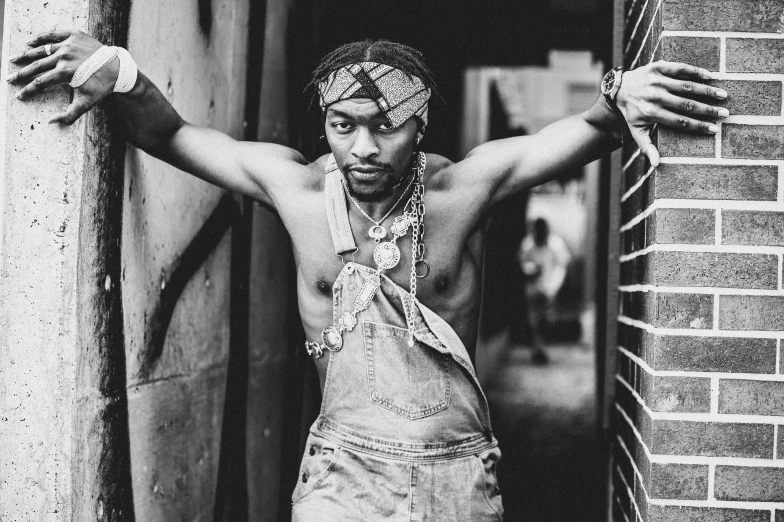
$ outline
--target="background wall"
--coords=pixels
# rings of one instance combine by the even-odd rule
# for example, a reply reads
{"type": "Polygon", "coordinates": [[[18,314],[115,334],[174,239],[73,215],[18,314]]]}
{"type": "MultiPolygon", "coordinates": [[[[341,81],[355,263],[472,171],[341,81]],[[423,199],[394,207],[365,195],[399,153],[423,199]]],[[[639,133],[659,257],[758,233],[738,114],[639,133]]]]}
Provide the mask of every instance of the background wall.
{"type": "Polygon", "coordinates": [[[784,77],[784,3],[780,0],[628,0],[625,4],[624,62],[633,68],[657,59],[689,62],[714,71],[719,79],[710,83],[730,92],[726,105],[731,115],[714,138],[660,130],[657,137],[663,163],[653,170],[632,144],[624,152],[621,277],[622,304],[618,327],[618,373],[616,377],[616,448],[613,469],[613,519],[617,521],[784,521],[784,429],[784,383],[781,353],[784,324],[784,292],[782,288],[782,259],[784,243],[784,121],[782,110],[782,81],[784,77]]]}

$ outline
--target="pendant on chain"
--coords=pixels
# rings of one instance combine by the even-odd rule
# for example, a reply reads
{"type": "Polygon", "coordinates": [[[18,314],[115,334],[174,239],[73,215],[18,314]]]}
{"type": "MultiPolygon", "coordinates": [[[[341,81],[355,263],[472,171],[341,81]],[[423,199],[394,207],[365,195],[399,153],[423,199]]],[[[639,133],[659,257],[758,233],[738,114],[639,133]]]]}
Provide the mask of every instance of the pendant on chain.
{"type": "Polygon", "coordinates": [[[380,244],[375,248],[373,256],[375,262],[380,269],[387,270],[396,267],[400,260],[400,250],[393,242],[385,242],[380,244]]]}
{"type": "Polygon", "coordinates": [[[369,237],[371,237],[377,243],[379,243],[381,239],[385,238],[387,234],[387,230],[382,225],[377,225],[370,228],[368,232],[369,237]]]}

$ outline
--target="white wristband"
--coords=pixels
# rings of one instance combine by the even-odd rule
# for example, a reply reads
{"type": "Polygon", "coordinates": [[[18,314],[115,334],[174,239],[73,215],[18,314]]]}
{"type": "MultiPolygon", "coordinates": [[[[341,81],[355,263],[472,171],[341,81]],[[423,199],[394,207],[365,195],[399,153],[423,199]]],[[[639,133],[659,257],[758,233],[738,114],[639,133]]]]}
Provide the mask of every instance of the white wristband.
{"type": "Polygon", "coordinates": [[[138,69],[136,64],[130,54],[126,49],[117,46],[117,54],[120,64],[118,77],[114,87],[113,92],[123,93],[131,90],[135,85],[137,79],[138,69]]]}
{"type": "Polygon", "coordinates": [[[102,46],[78,67],[69,84],[72,88],[76,88],[82,85],[96,72],[104,65],[113,59],[117,54],[117,47],[102,46]]]}

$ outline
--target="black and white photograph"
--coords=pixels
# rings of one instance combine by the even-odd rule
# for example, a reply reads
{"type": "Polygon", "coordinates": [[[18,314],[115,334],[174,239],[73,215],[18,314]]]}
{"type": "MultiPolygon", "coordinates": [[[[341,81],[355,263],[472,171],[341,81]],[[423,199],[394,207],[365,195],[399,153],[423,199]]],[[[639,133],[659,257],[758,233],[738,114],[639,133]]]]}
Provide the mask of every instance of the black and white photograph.
{"type": "Polygon", "coordinates": [[[784,522],[784,0],[0,0],[0,522],[784,522]]]}

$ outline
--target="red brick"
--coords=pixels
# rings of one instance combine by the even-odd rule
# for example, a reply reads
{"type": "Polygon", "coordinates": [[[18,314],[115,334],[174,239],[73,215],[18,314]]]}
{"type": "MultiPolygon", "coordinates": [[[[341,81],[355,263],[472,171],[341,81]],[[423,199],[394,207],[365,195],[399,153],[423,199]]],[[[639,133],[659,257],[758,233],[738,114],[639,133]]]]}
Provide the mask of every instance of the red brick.
{"type": "Polygon", "coordinates": [[[724,457],[773,458],[773,426],[761,424],[731,423],[661,420],[652,420],[652,431],[649,446],[652,454],[663,455],[682,455],[724,457]]]}
{"type": "Polygon", "coordinates": [[[658,244],[715,244],[715,211],[710,209],[661,208],[656,210],[651,216],[653,223],[654,234],[651,242],[658,244]]]}
{"type": "Polygon", "coordinates": [[[784,73],[784,40],[778,39],[734,38],[728,38],[726,42],[726,72],[766,73],[784,73]]]}
{"type": "Polygon", "coordinates": [[[643,292],[625,292],[621,295],[622,307],[622,315],[634,319],[639,320],[657,327],[672,328],[684,328],[703,329],[712,328],[713,304],[713,296],[705,294],[690,294],[643,292]]]}
{"type": "Polygon", "coordinates": [[[655,463],[651,464],[649,494],[651,498],[662,499],[697,500],[707,499],[708,489],[708,465],[700,465],[664,464],[655,463]]]}
{"type": "Polygon", "coordinates": [[[755,415],[774,415],[779,416],[784,415],[784,382],[731,379],[721,379],[719,386],[719,413],[755,415]]]}
{"type": "Polygon", "coordinates": [[[655,265],[649,270],[642,270],[642,276],[647,276],[645,283],[664,286],[682,286],[760,289],[776,289],[778,284],[778,259],[776,255],[696,252],[675,252],[657,251],[641,257],[653,257],[648,261],[641,262],[655,265]]]}
{"type": "Polygon", "coordinates": [[[781,17],[784,11],[780,0],[664,0],[662,7],[664,14],[663,29],[669,30],[722,31],[753,32],[763,32],[778,33],[782,30],[781,17]]]}
{"type": "Polygon", "coordinates": [[[780,510],[776,510],[775,513],[775,522],[784,522],[784,511],[780,510]]]}
{"type": "Polygon", "coordinates": [[[661,58],[667,61],[687,63],[713,71],[719,71],[720,65],[720,38],[706,37],[676,36],[664,36],[661,43],[662,49],[661,58]]]}
{"type": "Polygon", "coordinates": [[[673,164],[660,164],[652,178],[655,187],[651,191],[654,198],[730,200],[777,201],[778,168],[774,166],[673,164]]]}
{"type": "Polygon", "coordinates": [[[717,500],[740,501],[756,501],[779,502],[784,501],[784,468],[731,466],[717,466],[715,472],[715,496],[717,500]]]}
{"type": "Polygon", "coordinates": [[[706,135],[676,131],[665,127],[660,127],[658,131],[658,149],[662,157],[715,157],[715,139],[713,135],[706,135]]]}
{"type": "Polygon", "coordinates": [[[684,328],[701,329],[712,328],[713,318],[713,296],[703,294],[656,293],[656,302],[655,315],[653,319],[653,326],[667,328],[684,328]]]}
{"type": "Polygon", "coordinates": [[[719,297],[719,328],[723,330],[771,331],[784,330],[784,297],[776,296],[745,296],[728,295],[719,297]]]}
{"type": "Polygon", "coordinates": [[[722,244],[735,245],[757,245],[784,246],[784,212],[742,211],[724,210],[722,214],[722,244]]]}
{"type": "Polygon", "coordinates": [[[641,375],[642,387],[641,396],[652,411],[661,412],[709,413],[711,405],[711,386],[710,379],[706,378],[655,376],[643,371],[641,375]]]}
{"type": "Polygon", "coordinates": [[[758,159],[784,159],[784,125],[760,125],[722,124],[722,157],[729,158],[758,159]]]}
{"type": "Polygon", "coordinates": [[[776,339],[764,339],[725,337],[685,336],[667,336],[651,335],[650,339],[643,336],[641,344],[651,343],[653,347],[643,346],[639,347],[650,360],[645,359],[653,369],[665,371],[672,370],[714,372],[774,374],[776,357],[776,339]]]}
{"type": "Polygon", "coordinates": [[[770,511],[706,507],[691,507],[671,506],[651,505],[649,509],[649,518],[644,522],[770,522],[770,511]]]}
{"type": "Polygon", "coordinates": [[[768,116],[780,116],[782,112],[782,82],[778,81],[723,80],[711,81],[710,84],[727,91],[728,97],[726,101],[715,104],[727,108],[733,116],[747,115],[768,116]]]}

